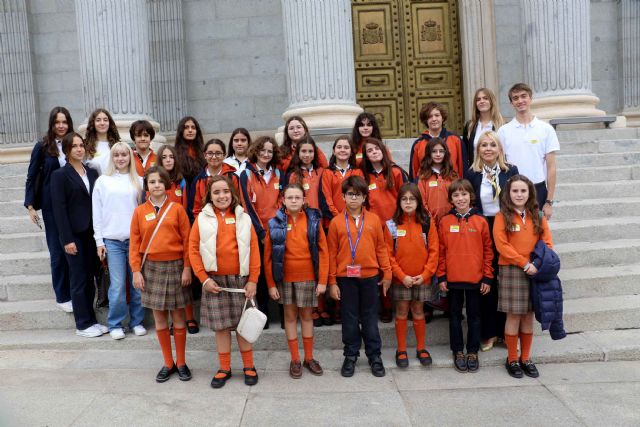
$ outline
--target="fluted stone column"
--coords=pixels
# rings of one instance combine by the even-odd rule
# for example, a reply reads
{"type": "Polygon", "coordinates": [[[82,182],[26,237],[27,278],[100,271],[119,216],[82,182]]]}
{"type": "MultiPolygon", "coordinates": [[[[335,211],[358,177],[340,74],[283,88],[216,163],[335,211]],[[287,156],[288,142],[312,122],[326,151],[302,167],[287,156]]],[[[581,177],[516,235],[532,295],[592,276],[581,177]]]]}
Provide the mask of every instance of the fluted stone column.
{"type": "Polygon", "coordinates": [[[622,37],[621,41],[622,53],[622,86],[621,91],[623,95],[623,109],[622,113],[627,119],[627,126],[632,126],[636,127],[640,126],[640,3],[636,0],[622,0],[621,5],[621,15],[622,37]]]}
{"type": "Polygon", "coordinates": [[[152,104],[154,117],[159,121],[161,132],[171,132],[175,130],[180,119],[187,114],[186,76],[183,21],[182,0],[149,0],[151,82],[152,104]]]}
{"type": "Polygon", "coordinates": [[[498,94],[498,83],[494,5],[494,0],[459,0],[460,18],[460,30],[462,54],[463,80],[463,98],[465,102],[465,117],[469,118],[474,110],[473,97],[476,90],[482,87],[488,88],[498,94]]]}
{"type": "Polygon", "coordinates": [[[285,42],[288,67],[288,94],[290,104],[283,116],[285,120],[294,115],[302,116],[310,128],[352,128],[356,117],[363,109],[356,104],[355,75],[352,32],[351,2],[347,0],[326,0],[320,1],[298,0],[282,0],[285,42]]]}
{"type": "Polygon", "coordinates": [[[592,79],[591,75],[590,4],[589,0],[557,0],[553,1],[523,0],[523,19],[525,54],[525,78],[535,92],[532,107],[536,115],[541,118],[552,118],[578,116],[600,116],[606,113],[596,108],[599,99],[591,90],[592,79]]]}
{"type": "Polygon", "coordinates": [[[37,130],[34,89],[27,13],[25,0],[5,0],[0,3],[0,136],[0,143],[4,149],[10,144],[16,144],[32,142],[37,139],[37,130]]]}
{"type": "MultiPolygon", "coordinates": [[[[128,129],[134,120],[149,120],[158,132],[159,124],[152,119],[151,84],[149,41],[148,5],[146,0],[75,0],[76,16],[78,31],[81,72],[82,76],[85,114],[88,116],[94,109],[101,107],[106,108],[114,117],[122,140],[130,141],[128,129]]],[[[162,142],[166,139],[158,134],[154,142],[162,142]]]]}

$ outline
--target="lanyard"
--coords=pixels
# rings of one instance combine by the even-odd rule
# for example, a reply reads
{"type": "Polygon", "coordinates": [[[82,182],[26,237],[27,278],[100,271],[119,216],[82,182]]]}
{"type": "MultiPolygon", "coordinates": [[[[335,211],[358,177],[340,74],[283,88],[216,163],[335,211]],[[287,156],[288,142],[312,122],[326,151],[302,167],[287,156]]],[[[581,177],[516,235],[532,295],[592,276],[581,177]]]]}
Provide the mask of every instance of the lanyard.
{"type": "Polygon", "coordinates": [[[350,232],[350,228],[348,219],[348,215],[345,209],[345,216],[347,235],[350,247],[352,259],[352,264],[356,263],[355,262],[355,257],[357,248],[362,234],[364,223],[365,218],[364,217],[364,211],[362,211],[361,218],[361,222],[359,227],[355,244],[353,243],[350,232]]]}

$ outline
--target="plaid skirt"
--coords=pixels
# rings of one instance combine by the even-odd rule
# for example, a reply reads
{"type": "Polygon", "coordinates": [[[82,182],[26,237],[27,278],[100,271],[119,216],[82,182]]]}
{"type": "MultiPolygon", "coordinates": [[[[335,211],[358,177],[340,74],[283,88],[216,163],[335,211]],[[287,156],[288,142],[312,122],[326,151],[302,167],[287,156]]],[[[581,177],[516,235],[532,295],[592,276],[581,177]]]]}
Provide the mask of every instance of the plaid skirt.
{"type": "MultiPolygon", "coordinates": [[[[230,329],[235,330],[241,317],[246,298],[243,293],[229,292],[223,291],[217,294],[209,292],[203,292],[201,302],[201,324],[215,331],[230,329]]],[[[210,276],[220,287],[229,288],[243,289],[246,283],[248,278],[233,275],[227,276],[215,276],[210,276]]]]}
{"type": "Polygon", "coordinates": [[[412,286],[411,288],[407,288],[403,285],[394,283],[391,288],[392,296],[394,301],[431,301],[433,294],[433,285],[430,283],[423,283],[422,285],[412,286]]]}
{"type": "Polygon", "coordinates": [[[300,308],[305,307],[317,307],[318,303],[318,299],[316,293],[316,281],[305,281],[303,282],[285,282],[282,284],[277,284],[277,288],[280,295],[279,303],[287,305],[295,305],[300,308]]]}
{"type": "Polygon", "coordinates": [[[145,282],[145,290],[141,292],[141,302],[144,307],[155,310],[171,310],[183,308],[188,304],[192,303],[191,287],[182,287],[181,282],[183,267],[183,259],[171,261],[156,261],[146,260],[142,271],[145,282]]]}
{"type": "Polygon", "coordinates": [[[530,283],[526,274],[520,267],[512,265],[500,265],[499,270],[498,279],[500,286],[498,300],[498,311],[515,314],[525,314],[532,311],[532,305],[530,297],[530,283]]]}

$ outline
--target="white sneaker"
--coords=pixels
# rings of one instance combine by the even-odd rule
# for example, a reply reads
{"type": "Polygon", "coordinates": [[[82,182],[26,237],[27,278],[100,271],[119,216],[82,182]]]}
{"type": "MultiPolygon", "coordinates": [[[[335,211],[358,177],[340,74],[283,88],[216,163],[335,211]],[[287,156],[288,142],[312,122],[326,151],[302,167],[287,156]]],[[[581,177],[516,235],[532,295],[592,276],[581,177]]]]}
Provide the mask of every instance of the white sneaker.
{"type": "Polygon", "coordinates": [[[98,337],[104,334],[103,333],[103,332],[94,325],[82,330],[76,330],[76,335],[83,337],[98,337]]]}
{"type": "Polygon", "coordinates": [[[115,328],[109,332],[110,336],[115,340],[119,340],[125,338],[125,334],[123,329],[121,328],[115,328]]]}
{"type": "Polygon", "coordinates": [[[56,303],[58,307],[59,308],[63,311],[68,313],[72,313],[73,311],[72,301],[70,299],[69,301],[61,303],[56,303]]]}
{"type": "Polygon", "coordinates": [[[147,331],[145,327],[141,324],[133,327],[133,331],[136,336],[143,336],[147,334],[147,331]]]}
{"type": "Polygon", "coordinates": [[[97,323],[93,325],[93,326],[99,330],[104,334],[108,333],[109,331],[108,327],[104,325],[97,323]]]}

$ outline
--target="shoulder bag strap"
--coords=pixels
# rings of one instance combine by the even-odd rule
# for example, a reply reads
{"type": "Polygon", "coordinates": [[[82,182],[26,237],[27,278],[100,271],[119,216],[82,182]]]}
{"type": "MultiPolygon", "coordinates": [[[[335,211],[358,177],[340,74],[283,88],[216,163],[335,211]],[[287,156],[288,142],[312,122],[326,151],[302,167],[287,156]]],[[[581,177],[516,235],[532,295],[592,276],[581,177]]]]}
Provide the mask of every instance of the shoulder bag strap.
{"type": "Polygon", "coordinates": [[[170,210],[174,203],[175,202],[170,202],[170,203],[158,222],[151,236],[143,257],[141,265],[141,270],[146,260],[147,255],[153,240],[161,224],[170,210]]]}

